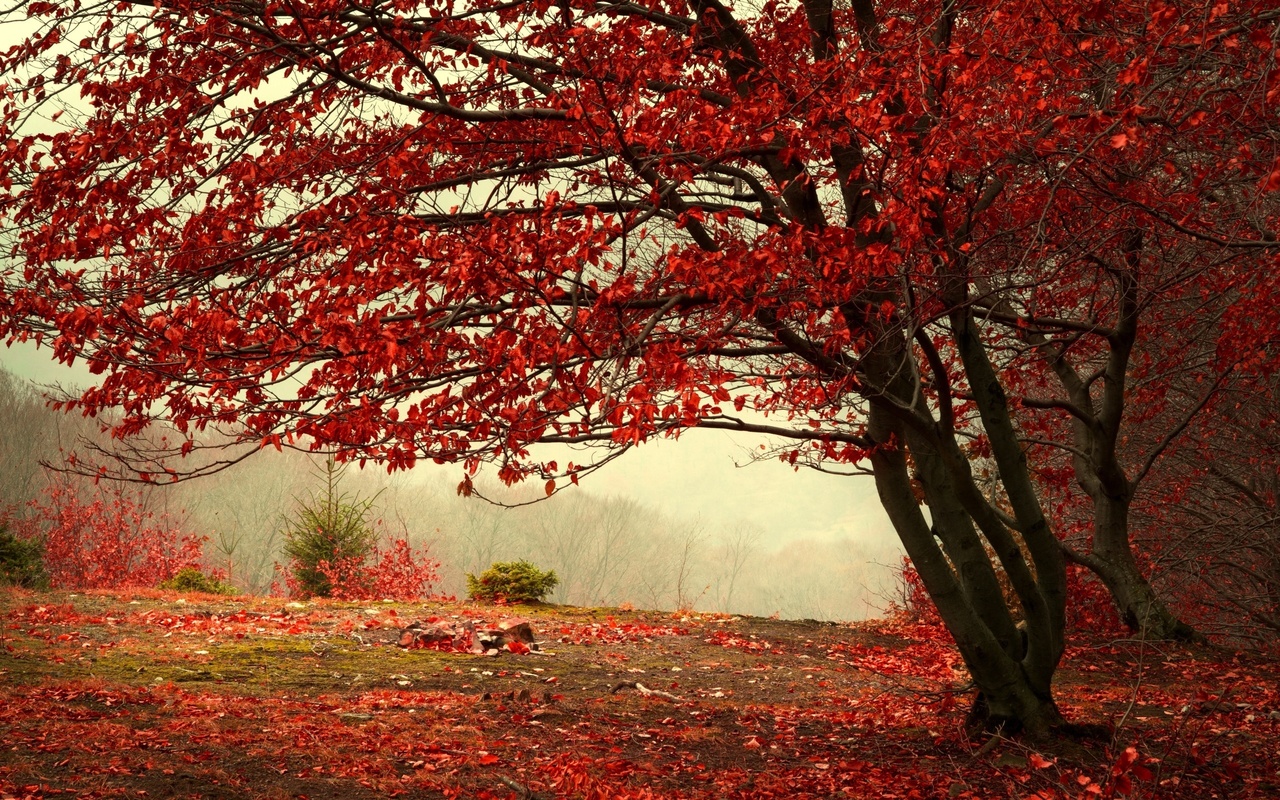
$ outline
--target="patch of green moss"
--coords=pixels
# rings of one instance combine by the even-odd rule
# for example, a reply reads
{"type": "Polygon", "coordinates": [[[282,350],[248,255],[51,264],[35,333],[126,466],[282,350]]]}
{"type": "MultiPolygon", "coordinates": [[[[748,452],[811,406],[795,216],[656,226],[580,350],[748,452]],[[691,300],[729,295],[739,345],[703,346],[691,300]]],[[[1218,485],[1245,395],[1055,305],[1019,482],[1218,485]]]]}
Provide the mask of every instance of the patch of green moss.
{"type": "Polygon", "coordinates": [[[89,660],[65,660],[61,663],[56,662],[37,649],[18,645],[13,652],[0,654],[0,681],[14,685],[36,685],[48,678],[71,679],[92,677],[93,662],[89,660]]]}

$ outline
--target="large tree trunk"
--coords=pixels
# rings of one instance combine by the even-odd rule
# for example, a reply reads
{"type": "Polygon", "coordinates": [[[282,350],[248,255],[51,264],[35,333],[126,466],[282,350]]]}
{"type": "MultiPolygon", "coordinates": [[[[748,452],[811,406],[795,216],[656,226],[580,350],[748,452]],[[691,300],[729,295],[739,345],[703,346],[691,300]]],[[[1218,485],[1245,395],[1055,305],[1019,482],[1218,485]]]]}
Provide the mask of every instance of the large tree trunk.
{"type": "MultiPolygon", "coordinates": [[[[1031,659],[1019,652],[1023,647],[995,634],[1002,631],[1010,614],[998,585],[993,591],[985,581],[963,582],[958,578],[934,531],[928,525],[913,491],[905,452],[889,443],[870,456],[879,498],[969,670],[979,694],[974,707],[979,726],[1013,732],[1024,730],[1034,736],[1045,735],[1062,720],[1052,696],[1052,678],[1057,665],[1044,659],[1031,659]]],[[[880,442],[904,441],[901,426],[873,407],[871,414],[871,433],[880,442]]]]}
{"type": "MultiPolygon", "coordinates": [[[[956,439],[946,387],[936,418],[922,391],[920,372],[902,330],[884,325],[862,361],[868,382],[880,389],[870,395],[868,437],[877,445],[870,458],[880,500],[957,646],[979,692],[974,709],[980,727],[1044,735],[1063,721],[1052,696],[1052,680],[1063,650],[1065,576],[1062,557],[1035,500],[1024,459],[1004,408],[1004,399],[984,354],[969,352],[972,362],[965,365],[971,380],[978,371],[984,387],[975,393],[1010,495],[1018,497],[1019,524],[1036,568],[1027,563],[1016,539],[979,491],[956,439]],[[983,538],[995,554],[1017,595],[1016,609],[1005,595],[983,538]],[[921,488],[933,522],[926,520],[914,488],[921,488]],[[1022,615],[1025,640],[1014,622],[1022,615]]],[[[855,329],[875,324],[875,313],[849,305],[843,310],[855,329]]],[[[867,307],[878,310],[880,303],[873,297],[867,307]]]]}
{"type": "Polygon", "coordinates": [[[1128,497],[1110,497],[1100,493],[1094,497],[1094,537],[1091,553],[1082,554],[1066,548],[1067,556],[1091,571],[1101,579],[1111,595],[1124,624],[1142,638],[1161,640],[1200,641],[1203,637],[1171,611],[1165,602],[1160,598],[1141,571],[1133,554],[1128,533],[1129,503],[1128,497]]]}
{"type": "Polygon", "coordinates": [[[1147,639],[1190,641],[1199,641],[1204,638],[1193,628],[1175,615],[1156,593],[1137,567],[1130,553],[1126,552],[1123,557],[1112,557],[1099,561],[1093,570],[1107,587],[1116,603],[1122,620],[1129,629],[1147,639]]]}

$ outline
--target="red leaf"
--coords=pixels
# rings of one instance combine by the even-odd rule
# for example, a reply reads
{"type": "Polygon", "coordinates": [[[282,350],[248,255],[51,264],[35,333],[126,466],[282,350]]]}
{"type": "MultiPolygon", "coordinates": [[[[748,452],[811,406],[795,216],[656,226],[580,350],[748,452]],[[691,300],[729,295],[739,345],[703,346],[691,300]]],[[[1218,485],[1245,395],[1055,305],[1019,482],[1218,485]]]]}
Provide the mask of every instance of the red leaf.
{"type": "Polygon", "coordinates": [[[1263,184],[1263,191],[1268,192],[1280,191],[1280,158],[1276,158],[1272,171],[1263,184]]]}

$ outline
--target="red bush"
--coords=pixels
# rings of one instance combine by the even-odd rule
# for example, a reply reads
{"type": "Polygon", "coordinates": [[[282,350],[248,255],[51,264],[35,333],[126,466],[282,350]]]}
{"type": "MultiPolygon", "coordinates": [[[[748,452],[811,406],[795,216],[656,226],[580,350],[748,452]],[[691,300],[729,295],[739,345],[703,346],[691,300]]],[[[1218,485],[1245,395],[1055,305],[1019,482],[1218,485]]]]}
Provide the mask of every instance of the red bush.
{"type": "Polygon", "coordinates": [[[909,557],[903,556],[899,577],[900,581],[898,589],[899,596],[894,604],[901,607],[896,610],[910,621],[925,624],[942,624],[934,603],[924,586],[920,576],[909,557]]]}
{"type": "MultiPolygon", "coordinates": [[[[373,600],[380,599],[415,600],[431,594],[433,585],[439,580],[438,572],[439,562],[429,558],[426,547],[416,552],[403,537],[391,540],[387,548],[376,548],[366,560],[342,559],[334,563],[320,561],[316,567],[328,580],[333,587],[331,597],[342,600],[373,600]]],[[[277,566],[277,572],[284,572],[284,589],[291,596],[303,595],[299,582],[294,578],[295,568],[286,571],[277,566]]],[[[281,593],[278,581],[272,587],[273,594],[281,593]]]]}
{"type": "Polygon", "coordinates": [[[374,597],[407,600],[415,599],[430,594],[433,586],[439,580],[438,571],[440,563],[429,558],[425,547],[417,554],[404,538],[393,539],[388,549],[375,551],[373,555],[375,562],[368,572],[372,583],[372,593],[374,597]]]}
{"type": "Polygon", "coordinates": [[[1104,633],[1119,633],[1123,628],[1114,600],[1103,582],[1083,567],[1069,563],[1067,567],[1067,627],[1069,631],[1104,633]]]}
{"type": "MultiPolygon", "coordinates": [[[[1122,627],[1114,602],[1109,591],[1095,575],[1074,564],[1067,564],[1067,629],[1073,631],[1119,632],[1122,627]]],[[[925,624],[940,624],[941,620],[934,604],[927,592],[919,575],[909,558],[904,556],[900,573],[898,611],[909,621],[925,624]]],[[[1013,598],[1012,588],[1005,586],[1012,608],[1013,598]]]]}
{"type": "Polygon", "coordinates": [[[69,479],[54,479],[44,490],[41,497],[30,503],[31,515],[20,524],[22,535],[40,538],[44,545],[44,563],[52,585],[57,588],[82,589],[134,586],[151,587],[170,578],[183,567],[199,567],[205,538],[183,533],[167,515],[158,516],[141,506],[137,499],[121,487],[102,485],[90,488],[77,487],[69,479]]]}

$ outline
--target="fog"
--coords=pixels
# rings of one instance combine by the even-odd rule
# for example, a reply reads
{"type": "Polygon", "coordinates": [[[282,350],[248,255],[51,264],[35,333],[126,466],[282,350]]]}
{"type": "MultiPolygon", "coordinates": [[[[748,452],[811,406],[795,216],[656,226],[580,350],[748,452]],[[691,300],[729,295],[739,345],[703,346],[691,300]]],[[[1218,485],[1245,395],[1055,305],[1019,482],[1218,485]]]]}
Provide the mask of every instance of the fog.
{"type": "MultiPolygon", "coordinates": [[[[788,618],[852,620],[878,615],[894,593],[901,551],[868,478],[834,476],[790,467],[775,460],[752,462],[764,440],[757,436],[693,430],[678,440],[645,444],[573,486],[537,503],[542,486],[501,487],[481,472],[476,482],[481,494],[510,508],[456,493],[463,474],[461,466],[427,464],[390,476],[377,467],[347,469],[341,489],[352,496],[373,497],[379,531],[386,537],[403,536],[441,562],[438,592],[463,595],[466,572],[482,571],[489,563],[523,558],[558,572],[561,582],[550,601],[578,605],[619,605],[668,610],[682,608],[788,618]]],[[[321,485],[319,456],[269,449],[222,473],[174,486],[145,488],[147,505],[168,513],[190,531],[209,538],[205,551],[210,564],[228,570],[233,583],[256,593],[269,590],[280,555],[284,520],[321,485]]],[[[93,379],[86,371],[51,363],[47,351],[21,345],[0,351],[0,366],[13,377],[1,381],[0,420],[0,506],[21,511],[45,481],[37,460],[57,461],[76,448],[77,437],[97,437],[95,422],[46,410],[27,383],[82,385],[93,379]]]]}

